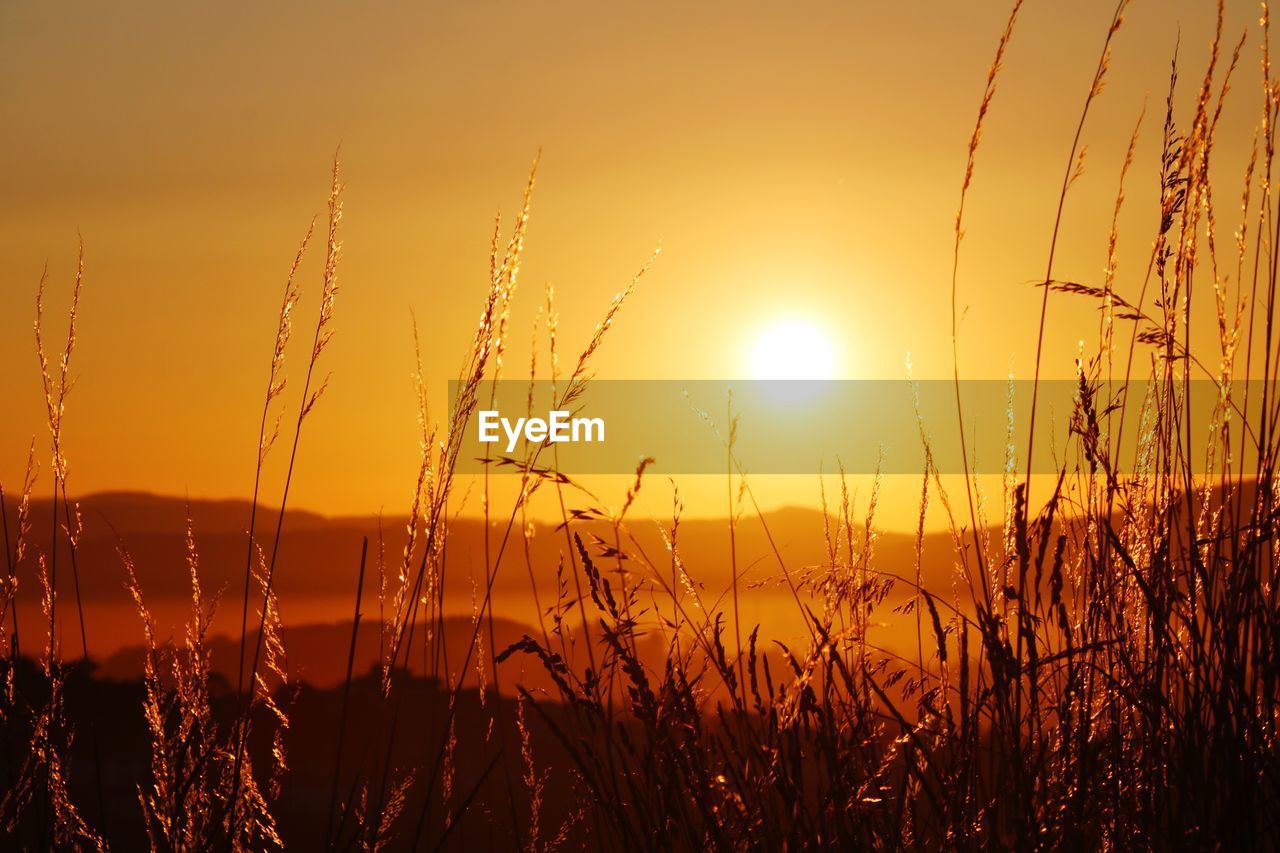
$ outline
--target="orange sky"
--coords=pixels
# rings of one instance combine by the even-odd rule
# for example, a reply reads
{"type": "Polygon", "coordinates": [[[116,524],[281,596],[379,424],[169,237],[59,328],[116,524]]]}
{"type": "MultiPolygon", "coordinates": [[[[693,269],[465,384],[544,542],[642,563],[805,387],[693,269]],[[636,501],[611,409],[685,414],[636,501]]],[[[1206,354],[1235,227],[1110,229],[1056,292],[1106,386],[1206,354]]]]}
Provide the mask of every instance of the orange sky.
{"type": "MultiPolygon", "coordinates": [[[[514,210],[531,157],[543,149],[511,359],[525,365],[530,325],[544,282],[556,285],[564,353],[582,345],[610,299],[660,242],[664,253],[614,329],[597,363],[602,377],[721,378],[745,375],[753,339],[781,315],[816,319],[838,337],[839,376],[901,378],[908,350],[918,377],[950,376],[949,289],[951,231],[969,131],[1007,4],[768,3],[326,3],[204,6],[7,3],[0,12],[0,171],[0,482],[16,490],[31,435],[47,446],[30,328],[40,267],[49,261],[51,335],[59,334],[80,229],[86,243],[87,273],[67,430],[72,492],[131,488],[199,496],[245,496],[251,485],[256,422],[283,275],[309,218],[322,211],[330,156],[340,141],[347,189],[336,341],[327,356],[334,381],[305,438],[293,497],[297,505],[335,513],[399,512],[413,486],[416,446],[409,309],[417,310],[438,411],[480,310],[493,213],[514,210]]],[[[1030,374],[1045,256],[1064,160],[1111,12],[1110,2],[1026,5],[980,152],[962,265],[962,366],[970,377],[1030,374]]],[[[1087,170],[1070,195],[1056,276],[1100,282],[1120,161],[1144,99],[1149,111],[1122,224],[1119,290],[1134,289],[1153,236],[1156,162],[1170,54],[1181,29],[1183,105],[1199,84],[1213,27],[1211,2],[1136,3],[1119,35],[1107,89],[1086,126],[1087,170]]],[[[1225,236],[1235,227],[1243,167],[1259,101],[1256,8],[1241,2],[1227,20],[1230,43],[1252,27],[1216,151],[1225,236]]],[[[1067,377],[1078,341],[1097,329],[1094,307],[1062,297],[1052,300],[1045,372],[1067,377]]],[[[815,499],[812,478],[769,479],[758,487],[767,506],[815,499]]],[[[695,513],[721,509],[723,484],[692,479],[681,485],[695,513]]],[[[318,289],[318,253],[305,268],[298,341],[305,337],[318,289]]],[[[890,484],[913,501],[919,483],[890,484]]]]}

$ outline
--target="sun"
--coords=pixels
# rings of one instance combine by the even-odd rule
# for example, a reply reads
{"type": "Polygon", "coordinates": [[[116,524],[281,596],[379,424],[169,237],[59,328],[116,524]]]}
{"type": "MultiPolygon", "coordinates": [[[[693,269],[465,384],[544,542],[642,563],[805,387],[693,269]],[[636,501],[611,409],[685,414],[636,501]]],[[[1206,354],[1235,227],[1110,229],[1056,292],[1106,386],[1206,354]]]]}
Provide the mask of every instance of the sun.
{"type": "Polygon", "coordinates": [[[751,350],[751,375],[754,380],[823,380],[832,378],[835,370],[835,351],[829,336],[818,326],[804,320],[789,320],[769,326],[756,339],[751,350]]]}

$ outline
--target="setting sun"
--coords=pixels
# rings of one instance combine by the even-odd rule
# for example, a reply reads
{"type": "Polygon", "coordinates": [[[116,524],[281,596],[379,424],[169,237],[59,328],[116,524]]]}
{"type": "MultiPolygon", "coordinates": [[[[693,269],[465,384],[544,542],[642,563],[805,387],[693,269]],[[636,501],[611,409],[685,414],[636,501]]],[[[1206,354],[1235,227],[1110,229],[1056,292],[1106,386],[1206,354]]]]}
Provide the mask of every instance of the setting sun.
{"type": "Polygon", "coordinates": [[[751,375],[753,379],[766,380],[796,379],[803,380],[819,380],[832,378],[835,366],[834,348],[827,334],[815,325],[802,320],[792,320],[770,326],[757,337],[751,349],[751,375]]]}

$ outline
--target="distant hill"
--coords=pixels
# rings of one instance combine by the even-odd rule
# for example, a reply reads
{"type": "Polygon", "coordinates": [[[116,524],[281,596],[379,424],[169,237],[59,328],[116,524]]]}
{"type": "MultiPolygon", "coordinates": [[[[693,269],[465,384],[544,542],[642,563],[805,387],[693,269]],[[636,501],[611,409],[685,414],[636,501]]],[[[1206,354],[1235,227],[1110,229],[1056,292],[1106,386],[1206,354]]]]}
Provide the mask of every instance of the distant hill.
{"type": "MultiPolygon", "coordinates": [[[[79,550],[78,568],[91,654],[98,659],[137,644],[141,638],[139,618],[124,586],[125,574],[116,548],[122,544],[130,552],[160,636],[178,636],[188,614],[190,587],[185,557],[187,502],[180,498],[134,493],[101,493],[79,499],[84,528],[79,550]]],[[[352,611],[363,536],[371,540],[362,607],[368,627],[378,624],[378,520],[373,517],[326,517],[309,511],[288,511],[274,580],[285,624],[315,635],[346,634],[352,611]]],[[[740,520],[735,541],[745,626],[772,621],[792,632],[803,629],[803,615],[790,599],[777,554],[794,580],[828,562],[823,513],[813,509],[787,508],[740,520]]],[[[250,505],[244,500],[192,500],[190,505],[203,589],[208,596],[222,595],[213,633],[239,638],[250,505]]],[[[494,612],[505,625],[535,625],[557,597],[557,571],[573,549],[562,528],[537,523],[527,553],[515,529],[493,586],[494,612]],[[536,583],[539,606],[535,606],[530,574],[536,583]]],[[[678,550],[708,609],[727,606],[721,597],[731,584],[728,530],[723,519],[685,519],[679,525],[678,550]]],[[[464,518],[453,521],[446,546],[445,612],[469,616],[476,596],[484,597],[485,527],[480,519],[464,518]]],[[[943,532],[925,535],[921,572],[925,587],[950,597],[955,563],[951,534],[943,532]]],[[[19,614],[25,625],[24,651],[43,643],[45,620],[39,608],[39,585],[33,557],[19,569],[19,614]]],[[[878,533],[875,545],[877,571],[915,579],[916,537],[898,533],[878,533]]],[[[624,551],[639,548],[654,565],[663,583],[671,584],[670,555],[656,522],[634,519],[627,523],[635,542],[624,543],[624,551]]],[[[58,573],[59,633],[66,655],[79,650],[72,578],[63,544],[58,573]]],[[[405,541],[405,516],[391,516],[381,519],[388,586],[398,572],[405,541]]],[[[583,521],[572,525],[606,574],[617,568],[615,558],[603,556],[601,541],[612,543],[612,531],[601,521],[583,521]]],[[[50,500],[37,500],[32,504],[32,547],[48,554],[52,524],[50,500]]],[[[298,653],[321,684],[333,683],[331,653],[298,653]]],[[[276,518],[274,508],[259,508],[256,538],[269,548],[276,518]]],[[[16,528],[16,501],[8,495],[4,507],[11,534],[16,528]]],[[[489,528],[490,554],[496,554],[504,528],[496,523],[489,528]]],[[[345,663],[345,642],[323,644],[345,663]]],[[[889,607],[910,594],[907,584],[899,584],[889,607]]],[[[255,594],[248,610],[252,626],[259,603],[255,594]]],[[[565,594],[573,594],[573,582],[566,577],[565,594]]],[[[580,623],[580,616],[571,612],[565,622],[580,623]]],[[[320,642],[303,641],[308,650],[320,642]]]]}
{"type": "MultiPolygon", "coordinates": [[[[118,597],[125,577],[115,548],[122,543],[134,559],[142,586],[150,598],[184,598],[189,593],[185,554],[187,507],[184,499],[134,493],[100,493],[79,499],[84,527],[79,560],[82,595],[118,597]]],[[[284,532],[275,583],[281,596],[351,596],[355,590],[362,536],[371,538],[367,594],[376,591],[377,518],[326,517],[310,512],[289,510],[285,515],[284,532]]],[[[190,510],[200,562],[202,580],[207,590],[242,590],[250,509],[247,500],[192,500],[190,510]]],[[[791,571],[826,562],[822,515],[818,510],[787,508],[765,514],[768,530],[791,571]]],[[[691,575],[711,587],[728,582],[728,530],[724,520],[689,519],[680,524],[679,549],[691,575]]],[[[449,565],[458,567],[462,586],[471,569],[483,567],[485,525],[479,519],[463,518],[451,523],[448,550],[449,565]]],[[[779,571],[760,520],[748,516],[739,523],[736,544],[740,568],[756,579],[779,571]]],[[[563,532],[553,525],[535,524],[531,552],[536,575],[551,585],[560,555],[570,547],[563,532]]],[[[882,561],[906,568],[914,561],[914,536],[890,533],[879,535],[876,547],[882,561]]],[[[516,529],[496,586],[528,590],[529,582],[516,529]]],[[[650,559],[661,566],[670,560],[655,523],[629,519],[628,526],[650,559]]],[[[381,520],[388,563],[397,563],[404,548],[406,516],[387,516],[381,520]]],[[[51,501],[32,501],[33,544],[47,553],[49,544],[51,501]]],[[[269,545],[277,513],[271,507],[260,507],[257,520],[257,540],[269,545]]],[[[591,533],[607,534],[607,526],[586,521],[573,526],[589,542],[591,533]]],[[[930,534],[927,545],[950,549],[950,534],[930,534]]],[[[16,523],[16,502],[8,495],[4,507],[12,531],[16,523]]],[[[490,529],[492,552],[496,552],[503,526],[495,523],[490,529]]],[[[25,586],[36,581],[30,565],[20,576],[25,586]]]]}
{"type": "MultiPolygon", "coordinates": [[[[291,680],[304,682],[318,689],[331,689],[345,680],[351,637],[351,622],[286,626],[282,632],[287,652],[287,667],[291,680]]],[[[121,648],[99,662],[95,672],[97,678],[133,682],[142,676],[146,648],[139,644],[121,648]]],[[[359,677],[375,669],[381,660],[379,622],[372,620],[360,624],[352,676],[359,677]]],[[[473,634],[474,624],[467,616],[446,617],[443,650],[451,650],[450,671],[456,671],[473,634]]],[[[209,642],[212,670],[234,683],[239,659],[239,638],[218,635],[209,642]]],[[[513,658],[499,674],[500,681],[517,679],[528,688],[548,688],[552,686],[542,669],[521,658],[513,658]]],[[[535,628],[507,619],[495,618],[493,644],[501,651],[527,634],[536,634],[535,628]]],[[[419,631],[414,654],[408,655],[408,669],[415,676],[431,675],[420,651],[421,635],[419,631]]],[[[475,686],[477,679],[475,666],[468,666],[464,684],[475,686]]],[[[482,627],[481,638],[487,653],[491,642],[486,622],[482,627]]],[[[257,638],[256,629],[247,640],[251,651],[257,638]]],[[[172,642],[182,643],[181,635],[172,642]]]]}
{"type": "MultiPolygon", "coordinates": [[[[84,529],[77,557],[89,650],[107,677],[132,680],[142,671],[141,620],[127,591],[117,546],[122,543],[132,556],[160,640],[180,639],[190,611],[190,583],[185,559],[186,501],[176,498],[126,492],[89,495],[80,501],[84,529]]],[[[377,558],[378,520],[373,518],[328,517],[305,511],[287,512],[275,584],[280,599],[292,674],[319,687],[330,687],[344,678],[362,537],[371,537],[355,673],[366,673],[378,659],[379,612],[377,558]]],[[[790,597],[773,545],[794,581],[828,562],[823,515],[815,510],[790,508],[740,520],[736,540],[743,634],[761,623],[761,640],[792,640],[808,632],[803,611],[790,597]]],[[[190,502],[203,590],[210,599],[220,598],[211,641],[215,670],[233,676],[238,656],[249,504],[243,500],[190,502]]],[[[525,634],[541,637],[539,623],[559,595],[571,600],[576,591],[571,578],[558,588],[557,571],[572,548],[563,529],[535,524],[527,556],[521,541],[510,542],[493,586],[494,639],[485,631],[483,641],[501,650],[525,634]]],[[[485,586],[485,527],[481,520],[463,518],[451,525],[446,551],[445,648],[463,649],[471,638],[471,613],[485,586]]],[[[688,519],[680,524],[677,548],[707,611],[731,611],[725,593],[731,583],[728,530],[724,520],[688,519]]],[[[34,557],[20,568],[18,601],[23,653],[38,654],[46,642],[47,617],[41,612],[34,557]]],[[[921,574],[925,587],[950,599],[954,585],[955,548],[949,532],[925,536],[921,574]]],[[[63,544],[58,573],[58,634],[64,658],[78,657],[81,650],[73,581],[63,544]]],[[[895,614],[893,608],[911,596],[911,584],[901,583],[876,614],[879,645],[915,648],[916,616],[895,614]]],[[[875,570],[914,580],[917,542],[910,534],[880,533],[875,544],[875,570]]],[[[641,550],[657,569],[663,584],[671,585],[669,552],[655,521],[629,521],[633,539],[623,550],[641,550]]],[[[616,569],[616,560],[601,553],[613,532],[602,522],[583,521],[573,525],[607,577],[616,569]]],[[[388,579],[397,574],[405,539],[405,517],[382,519],[388,579]]],[[[52,503],[33,501],[32,547],[48,554],[52,503]]],[[[276,514],[268,507],[259,510],[258,539],[269,544],[276,514]]],[[[638,606],[667,615],[671,600],[662,593],[642,596],[638,606]]],[[[566,631],[580,630],[583,614],[573,606],[565,614],[566,631]]],[[[256,586],[248,608],[248,629],[255,629],[260,598],[256,586]]],[[[16,528],[16,504],[10,497],[4,506],[11,534],[16,528]]],[[[503,528],[490,526],[490,553],[496,555],[503,528]]],[[[517,675],[530,661],[518,655],[505,665],[517,675]]],[[[426,674],[420,652],[410,662],[414,674],[426,674]]],[[[582,608],[593,625],[598,618],[590,601],[582,608]]],[[[648,654],[661,661],[660,637],[648,654]]]]}

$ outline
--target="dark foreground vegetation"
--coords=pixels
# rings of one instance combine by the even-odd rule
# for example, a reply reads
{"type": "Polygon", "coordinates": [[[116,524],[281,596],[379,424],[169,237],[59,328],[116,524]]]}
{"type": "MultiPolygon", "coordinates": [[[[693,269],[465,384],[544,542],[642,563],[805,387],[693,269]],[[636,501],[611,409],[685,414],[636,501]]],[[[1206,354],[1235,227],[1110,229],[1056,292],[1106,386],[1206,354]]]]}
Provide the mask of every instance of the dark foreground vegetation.
{"type": "MultiPolygon", "coordinates": [[[[278,833],[297,849],[323,849],[330,830],[338,848],[377,846],[389,842],[397,791],[391,784],[405,785],[404,777],[393,775],[382,785],[379,744],[387,722],[380,673],[374,672],[353,678],[347,698],[350,726],[339,757],[334,736],[339,727],[344,689],[318,690],[304,684],[290,694],[289,771],[272,806],[278,833]],[[330,812],[337,770],[338,806],[330,812]]],[[[86,819],[103,828],[116,849],[145,849],[149,840],[137,793],[152,775],[149,725],[140,712],[147,696],[144,683],[96,679],[90,666],[76,666],[63,685],[66,725],[82,733],[100,732],[96,745],[84,735],[73,740],[64,767],[69,783],[67,795],[83,805],[86,819]],[[96,785],[101,767],[101,801],[96,785]]],[[[462,849],[499,849],[514,844],[504,805],[509,795],[519,814],[529,814],[530,796],[522,784],[508,790],[500,775],[483,774],[485,759],[505,750],[517,755],[526,747],[565,767],[557,745],[539,720],[520,730],[514,701],[466,689],[457,696],[456,738],[477,750],[458,773],[457,783],[476,804],[452,824],[449,841],[462,849]],[[489,719],[499,701],[509,722],[501,731],[490,726],[489,719]],[[500,815],[490,812],[503,803],[500,815]]],[[[395,686],[406,725],[397,740],[398,752],[406,762],[438,743],[451,695],[439,681],[396,676],[395,686]]],[[[540,803],[547,820],[562,821],[581,807],[565,770],[549,776],[540,803]]],[[[209,684],[212,723],[228,728],[235,722],[236,706],[233,685],[216,675],[209,684]]],[[[35,661],[18,659],[14,689],[31,701],[48,702],[48,684],[35,661]]],[[[34,819],[9,836],[5,845],[33,849],[59,845],[42,822],[34,819]]],[[[20,751],[33,732],[18,724],[6,730],[8,756],[20,751]]],[[[248,747],[253,759],[269,767],[272,761],[270,740],[254,739],[248,747]]],[[[434,826],[446,821],[443,798],[438,812],[427,816],[434,826]]],[[[18,768],[9,763],[4,780],[11,785],[18,768]]],[[[391,850],[409,847],[406,837],[389,846],[391,850]]]]}

